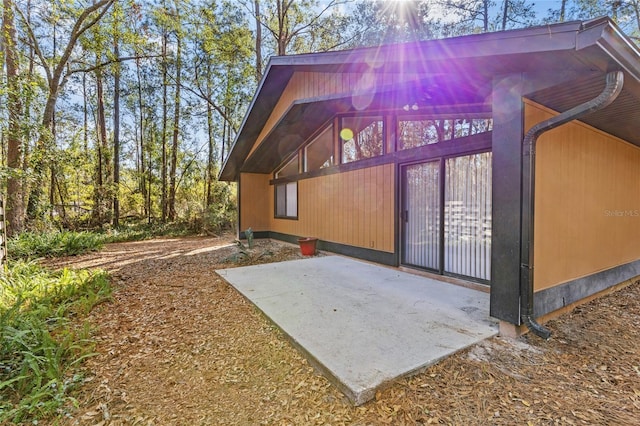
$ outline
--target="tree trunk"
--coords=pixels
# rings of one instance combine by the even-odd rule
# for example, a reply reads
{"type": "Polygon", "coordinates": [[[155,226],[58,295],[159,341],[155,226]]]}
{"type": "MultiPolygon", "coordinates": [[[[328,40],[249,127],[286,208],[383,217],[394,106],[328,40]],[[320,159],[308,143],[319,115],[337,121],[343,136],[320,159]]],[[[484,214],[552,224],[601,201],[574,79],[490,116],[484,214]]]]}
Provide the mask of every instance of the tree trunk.
{"type": "MultiPolygon", "coordinates": [[[[113,227],[119,227],[119,221],[120,212],[119,193],[120,171],[120,69],[119,64],[116,64],[116,69],[114,75],[114,104],[113,127],[114,136],[113,137],[113,182],[114,186],[113,191],[113,212],[112,223],[113,227]]],[[[117,39],[117,35],[114,39],[114,57],[118,59],[119,55],[118,37],[117,39]]]]}
{"type": "Polygon", "coordinates": [[[96,88],[98,140],[97,147],[96,170],[96,179],[94,189],[94,209],[93,214],[96,225],[102,225],[104,218],[105,182],[105,171],[106,165],[104,160],[105,154],[105,149],[107,137],[106,130],[106,122],[104,104],[104,92],[101,68],[96,71],[96,88]]]}
{"type": "Polygon", "coordinates": [[[167,66],[167,41],[168,35],[166,30],[163,30],[162,49],[162,82],[163,86],[162,111],[162,127],[161,142],[162,146],[161,185],[161,219],[163,223],[166,222],[167,216],[167,131],[168,110],[167,99],[168,73],[167,66]]]}
{"type": "MultiPolygon", "coordinates": [[[[147,214],[148,220],[148,224],[152,224],[152,205],[151,201],[152,191],[153,163],[151,149],[150,147],[148,150],[148,164],[147,175],[148,173],[147,181],[148,185],[147,194],[147,200],[148,210],[147,214]]],[[[155,140],[156,132],[156,128],[151,123],[152,131],[149,131],[149,136],[150,138],[149,143],[149,147],[154,146],[156,142],[155,140]]]]}
{"type": "Polygon", "coordinates": [[[83,73],[82,80],[83,102],[83,147],[85,155],[89,154],[88,153],[89,139],[88,114],[88,99],[86,77],[86,73],[83,73]]]}
{"type": "Polygon", "coordinates": [[[213,204],[213,195],[212,191],[215,171],[215,140],[214,133],[213,110],[210,105],[207,109],[207,125],[208,149],[206,175],[206,185],[205,208],[207,208],[213,204]]]}
{"type": "Polygon", "coordinates": [[[488,33],[489,29],[489,0],[483,0],[483,31],[488,33]]]}
{"type": "Polygon", "coordinates": [[[137,83],[139,116],[140,152],[140,189],[143,199],[143,215],[146,216],[149,214],[150,206],[147,198],[146,171],[145,159],[144,128],[144,113],[142,91],[142,84],[140,64],[140,60],[136,58],[137,83]]]}
{"type": "Polygon", "coordinates": [[[278,25],[277,48],[278,56],[286,55],[287,40],[286,31],[286,22],[287,18],[286,16],[288,5],[285,0],[276,0],[277,7],[278,25]]]}
{"type": "Polygon", "coordinates": [[[566,5],[567,0],[562,0],[561,4],[559,20],[560,22],[564,22],[565,21],[565,17],[566,5]]]}
{"type": "MultiPolygon", "coordinates": [[[[636,22],[636,31],[640,31],[640,2],[636,0],[633,4],[633,8],[636,22]]],[[[636,36],[635,40],[637,45],[638,39],[636,36]]]]}
{"type": "MultiPolygon", "coordinates": [[[[32,130],[27,130],[25,143],[22,146],[23,150],[22,161],[22,167],[23,173],[27,171],[29,167],[30,142],[32,135],[32,130]]],[[[28,184],[26,180],[26,172],[21,182],[22,190],[21,200],[23,212],[22,216],[23,222],[23,226],[26,221],[26,211],[25,207],[28,201],[28,184]]],[[[29,57],[27,79],[29,82],[34,81],[35,55],[34,47],[29,44],[29,57]]],[[[26,101],[24,107],[24,117],[29,121],[31,118],[33,96],[30,95],[26,97],[26,101]]],[[[28,25],[31,25],[31,13],[32,9],[31,4],[31,0],[27,0],[27,21],[28,25]]]]}
{"type": "Polygon", "coordinates": [[[37,219],[42,218],[42,199],[44,194],[45,182],[45,171],[47,168],[46,154],[52,150],[54,144],[55,124],[55,111],[59,88],[59,80],[51,80],[48,85],[49,87],[49,93],[44,108],[40,136],[33,151],[33,183],[32,190],[29,196],[27,207],[27,214],[30,219],[37,219]]]}
{"type": "Polygon", "coordinates": [[[256,82],[260,82],[262,78],[262,35],[261,19],[260,10],[260,0],[254,0],[254,10],[256,25],[256,38],[255,43],[256,65],[256,82]]]}
{"type": "MultiPolygon", "coordinates": [[[[225,149],[226,145],[226,134],[228,126],[228,125],[227,121],[223,121],[223,133],[221,146],[220,163],[220,170],[222,170],[224,166],[225,157],[226,153],[225,149]]],[[[226,111],[226,104],[224,107],[225,113],[226,111]]]]}
{"type": "Polygon", "coordinates": [[[179,135],[181,92],[181,55],[182,41],[179,34],[177,38],[176,65],[176,84],[174,100],[174,113],[173,132],[171,156],[170,169],[169,208],[168,216],[170,221],[174,221],[176,217],[175,200],[176,202],[176,181],[177,159],[179,144],[179,135]]]}
{"type": "Polygon", "coordinates": [[[23,109],[20,96],[18,60],[16,49],[16,32],[14,24],[14,6],[12,0],[3,0],[3,14],[2,31],[4,35],[5,61],[8,93],[7,97],[9,121],[7,132],[7,166],[9,170],[9,175],[7,181],[7,197],[5,205],[8,225],[7,233],[11,236],[20,232],[24,227],[24,212],[22,178],[19,172],[22,168],[23,144],[20,134],[20,124],[23,109]]]}
{"type": "Polygon", "coordinates": [[[62,220],[63,224],[67,224],[67,217],[66,208],[65,206],[66,200],[64,196],[64,192],[60,183],[60,180],[56,178],[55,180],[55,184],[57,189],[58,196],[60,201],[60,213],[62,220]]]}
{"type": "Polygon", "coordinates": [[[55,214],[55,209],[56,205],[55,201],[56,181],[57,180],[56,173],[56,164],[55,160],[50,162],[49,172],[50,172],[49,198],[49,218],[53,221],[55,214]]]}
{"type": "Polygon", "coordinates": [[[506,30],[506,27],[509,9],[510,4],[510,0],[504,0],[503,10],[502,17],[502,25],[501,30],[504,31],[506,30]]]}

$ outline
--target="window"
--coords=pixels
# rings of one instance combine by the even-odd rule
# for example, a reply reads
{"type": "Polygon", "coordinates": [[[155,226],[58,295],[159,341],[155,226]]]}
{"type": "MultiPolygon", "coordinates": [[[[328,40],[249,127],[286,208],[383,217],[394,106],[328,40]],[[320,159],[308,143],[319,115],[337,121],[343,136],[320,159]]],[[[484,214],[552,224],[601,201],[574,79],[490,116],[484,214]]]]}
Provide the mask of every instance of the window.
{"type": "Polygon", "coordinates": [[[355,117],[346,117],[341,119],[340,131],[340,135],[342,154],[342,163],[347,163],[367,158],[378,156],[384,154],[384,129],[382,116],[357,116],[355,117]]]}
{"type": "Polygon", "coordinates": [[[492,118],[461,118],[429,119],[422,117],[413,117],[403,117],[398,120],[398,149],[403,150],[455,139],[462,138],[482,133],[490,132],[492,129],[492,118]]]}
{"type": "Polygon", "coordinates": [[[305,158],[304,171],[306,172],[320,169],[332,166],[334,163],[333,158],[333,126],[328,126],[325,130],[312,141],[305,149],[304,160],[305,158]]]}
{"type": "Polygon", "coordinates": [[[297,218],[297,182],[290,182],[292,183],[275,184],[275,216],[283,218],[297,218]]]}
{"type": "Polygon", "coordinates": [[[276,179],[295,175],[299,174],[298,161],[298,155],[296,154],[293,158],[277,171],[276,170],[275,177],[276,179]]]}
{"type": "Polygon", "coordinates": [[[398,121],[398,149],[402,150],[436,143],[441,139],[440,135],[444,132],[439,120],[417,119],[409,118],[404,118],[398,121]]]}
{"type": "Polygon", "coordinates": [[[462,118],[454,120],[454,129],[453,138],[460,138],[488,132],[492,130],[492,118],[462,118]]]}

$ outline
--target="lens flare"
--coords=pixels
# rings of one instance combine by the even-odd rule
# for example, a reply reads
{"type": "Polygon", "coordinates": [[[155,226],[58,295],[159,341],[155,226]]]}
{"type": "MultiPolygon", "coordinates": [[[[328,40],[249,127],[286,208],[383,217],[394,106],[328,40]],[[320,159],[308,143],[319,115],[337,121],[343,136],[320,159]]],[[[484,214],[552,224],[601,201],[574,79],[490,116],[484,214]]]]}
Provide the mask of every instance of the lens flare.
{"type": "Polygon", "coordinates": [[[344,141],[348,141],[354,138],[354,131],[349,128],[342,128],[340,132],[340,136],[344,141]]]}

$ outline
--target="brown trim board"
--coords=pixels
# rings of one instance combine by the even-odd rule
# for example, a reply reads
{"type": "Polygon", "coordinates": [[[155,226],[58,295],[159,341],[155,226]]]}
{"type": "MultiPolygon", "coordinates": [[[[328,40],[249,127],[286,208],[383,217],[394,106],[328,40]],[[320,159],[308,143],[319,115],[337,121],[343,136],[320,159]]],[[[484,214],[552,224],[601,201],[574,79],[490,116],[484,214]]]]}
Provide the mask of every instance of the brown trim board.
{"type": "Polygon", "coordinates": [[[534,294],[534,316],[539,317],[567,306],[584,299],[623,282],[640,276],[640,259],[610,269],[592,274],[588,276],[576,279],[563,284],[542,290],[534,294]]]}
{"type": "MultiPolygon", "coordinates": [[[[397,256],[393,253],[353,246],[321,240],[318,240],[317,249],[323,250],[343,255],[390,266],[398,266],[397,256]]],[[[254,238],[263,239],[268,238],[288,242],[294,244],[298,243],[299,236],[270,231],[260,231],[254,233],[254,238]]],[[[239,239],[247,239],[243,231],[239,233],[239,239]]]]}

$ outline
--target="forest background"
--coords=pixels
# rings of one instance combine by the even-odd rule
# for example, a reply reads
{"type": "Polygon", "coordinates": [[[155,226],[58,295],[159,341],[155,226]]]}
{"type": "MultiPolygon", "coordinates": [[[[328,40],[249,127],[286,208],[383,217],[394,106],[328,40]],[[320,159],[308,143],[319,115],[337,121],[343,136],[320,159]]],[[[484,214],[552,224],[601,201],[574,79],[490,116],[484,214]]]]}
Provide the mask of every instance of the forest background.
{"type": "Polygon", "coordinates": [[[270,56],[317,52],[503,30],[608,15],[635,41],[640,40],[640,0],[559,0],[547,1],[509,0],[393,0],[387,1],[353,0],[2,0],[2,21],[0,85],[0,181],[5,198],[9,235],[15,235],[25,230],[71,229],[103,229],[129,223],[157,223],[182,222],[212,233],[234,226],[236,205],[234,185],[216,180],[270,56]]]}

